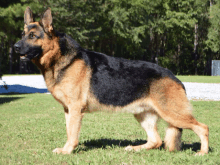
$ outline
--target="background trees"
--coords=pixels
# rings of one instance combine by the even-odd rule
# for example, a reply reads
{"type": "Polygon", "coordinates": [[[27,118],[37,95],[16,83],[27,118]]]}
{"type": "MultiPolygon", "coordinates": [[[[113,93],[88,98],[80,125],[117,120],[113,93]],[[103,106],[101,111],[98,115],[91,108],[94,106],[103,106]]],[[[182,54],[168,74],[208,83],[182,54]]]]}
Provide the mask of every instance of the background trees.
{"type": "MultiPolygon", "coordinates": [[[[13,52],[12,46],[18,39],[23,28],[23,14],[26,7],[30,6],[34,13],[39,18],[41,12],[45,10],[48,6],[52,8],[54,25],[56,30],[68,33],[85,48],[105,53],[112,56],[118,56],[130,59],[137,59],[149,61],[157,63],[162,66],[170,69],[176,74],[210,74],[211,60],[215,60],[220,59],[220,2],[216,0],[181,0],[177,1],[169,0],[79,0],[9,0],[5,0],[1,1],[0,14],[0,68],[3,73],[19,73],[19,56],[13,52]]],[[[35,70],[35,68],[31,68],[28,70],[35,70]]]]}

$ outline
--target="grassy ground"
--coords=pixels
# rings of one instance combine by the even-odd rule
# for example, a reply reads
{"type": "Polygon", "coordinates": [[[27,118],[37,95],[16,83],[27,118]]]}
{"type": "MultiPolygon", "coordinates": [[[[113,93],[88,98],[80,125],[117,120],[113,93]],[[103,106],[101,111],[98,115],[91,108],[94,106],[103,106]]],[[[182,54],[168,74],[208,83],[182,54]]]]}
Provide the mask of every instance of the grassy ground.
{"type": "Polygon", "coordinates": [[[220,76],[175,76],[183,82],[190,82],[205,83],[220,83],[220,76]]]}
{"type": "MultiPolygon", "coordinates": [[[[80,139],[80,143],[77,149],[70,155],[56,155],[51,152],[57,147],[62,147],[66,141],[65,121],[63,111],[61,106],[53,99],[51,95],[43,94],[24,94],[22,95],[0,95],[0,165],[17,164],[60,164],[64,165],[71,164],[153,164],[157,165],[160,164],[210,164],[219,164],[220,160],[219,154],[220,152],[220,127],[219,123],[220,109],[220,102],[208,102],[201,101],[192,103],[194,107],[194,115],[199,121],[208,125],[210,129],[210,153],[202,157],[194,156],[195,152],[200,148],[200,142],[198,137],[190,130],[184,130],[182,138],[183,146],[183,150],[171,153],[162,148],[148,151],[144,150],[137,152],[127,152],[124,150],[125,146],[135,144],[141,144],[146,142],[146,134],[135,120],[131,114],[113,113],[113,114],[101,112],[86,114],[83,120],[80,139]]],[[[164,138],[166,125],[163,121],[159,121],[159,131],[162,138],[164,138]]]]}
{"type": "Polygon", "coordinates": [[[6,77],[15,76],[30,76],[41,75],[43,74],[5,74],[2,76],[8,76],[6,77]]]}
{"type": "MultiPolygon", "coordinates": [[[[191,82],[206,83],[220,83],[220,76],[175,76],[183,82],[191,82]]],[[[35,75],[42,75],[40,74],[15,74],[11,75],[7,74],[2,76],[20,76],[35,75]]]]}

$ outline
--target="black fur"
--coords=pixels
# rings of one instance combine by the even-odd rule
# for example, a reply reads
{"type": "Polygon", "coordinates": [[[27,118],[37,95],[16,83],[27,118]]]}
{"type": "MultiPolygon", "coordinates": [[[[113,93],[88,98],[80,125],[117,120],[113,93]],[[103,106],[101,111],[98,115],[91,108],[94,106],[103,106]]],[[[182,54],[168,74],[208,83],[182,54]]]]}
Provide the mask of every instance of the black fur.
{"type": "Polygon", "coordinates": [[[35,24],[31,24],[27,26],[28,30],[29,31],[34,28],[37,28],[39,26],[35,24]]]}
{"type": "Polygon", "coordinates": [[[128,60],[127,59],[111,57],[100,53],[84,50],[84,55],[83,57],[86,62],[92,69],[91,85],[91,89],[94,94],[99,101],[104,104],[116,106],[124,106],[142,97],[149,94],[149,88],[152,81],[157,80],[161,78],[168,77],[180,84],[184,87],[182,83],[167,69],[161,67],[155,64],[149,62],[128,60]]]}
{"type": "Polygon", "coordinates": [[[42,50],[43,51],[41,47],[39,46],[33,46],[25,42],[25,39],[23,39],[19,41],[15,44],[16,49],[17,48],[19,47],[19,51],[18,49],[16,52],[21,54],[22,55],[26,55],[26,58],[30,60],[42,54],[42,50]]]}
{"type": "Polygon", "coordinates": [[[58,71],[58,75],[56,81],[56,83],[60,83],[65,74],[65,72],[68,68],[74,61],[76,59],[80,57],[79,53],[77,56],[77,52],[81,52],[80,51],[81,48],[79,44],[69,36],[64,33],[61,33],[56,31],[55,34],[59,39],[59,45],[61,52],[62,56],[65,56],[66,60],[66,65],[58,71]]]}
{"type": "Polygon", "coordinates": [[[41,55],[43,50],[42,49],[40,46],[32,46],[32,47],[27,44],[27,48],[29,48],[26,53],[23,53],[27,55],[26,58],[28,58],[30,60],[41,55]]]}
{"type": "Polygon", "coordinates": [[[91,89],[95,96],[101,103],[109,105],[118,106],[124,106],[139,98],[140,98],[144,95],[148,95],[151,82],[157,80],[161,78],[168,77],[180,84],[185,89],[183,84],[172,73],[172,72],[153,63],[142,61],[127,60],[127,59],[111,57],[101,53],[94,52],[81,48],[77,42],[67,35],[61,33],[57,33],[60,39],[59,43],[62,54],[67,57],[68,61],[67,65],[59,71],[57,82],[61,82],[60,81],[64,75],[66,70],[71,64],[76,59],[83,59],[86,63],[92,70],[91,85],[91,89]],[[77,54],[78,55],[72,55],[77,54]]]}
{"type": "Polygon", "coordinates": [[[62,56],[63,55],[70,55],[75,53],[73,52],[76,52],[80,50],[81,48],[79,44],[69,36],[64,33],[61,33],[56,31],[55,34],[57,38],[58,36],[59,40],[59,44],[62,56]]]}
{"type": "Polygon", "coordinates": [[[40,33],[41,34],[36,34],[35,32],[35,37],[37,37],[37,39],[43,38],[42,39],[44,38],[44,34],[43,27],[39,26],[35,24],[31,24],[27,26],[29,32],[30,30],[35,28],[37,32],[38,30],[40,33]]]}

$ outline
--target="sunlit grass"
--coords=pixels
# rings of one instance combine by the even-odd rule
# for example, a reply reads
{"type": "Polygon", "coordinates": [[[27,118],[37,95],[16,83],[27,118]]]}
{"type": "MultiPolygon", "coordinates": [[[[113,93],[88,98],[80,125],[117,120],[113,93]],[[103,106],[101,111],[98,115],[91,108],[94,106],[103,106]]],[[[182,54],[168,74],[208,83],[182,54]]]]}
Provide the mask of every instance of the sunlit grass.
{"type": "Polygon", "coordinates": [[[220,76],[175,76],[183,82],[190,82],[205,83],[220,83],[220,76]]]}
{"type": "MultiPolygon", "coordinates": [[[[194,156],[195,152],[200,148],[200,140],[191,130],[184,130],[182,138],[183,146],[183,150],[171,153],[162,148],[148,151],[144,150],[137,152],[127,152],[123,149],[128,145],[146,143],[146,134],[131,114],[98,112],[84,115],[79,146],[71,155],[56,155],[52,153],[53,149],[64,145],[66,141],[65,121],[62,107],[53,99],[51,95],[43,94],[24,94],[22,95],[0,95],[0,154],[0,164],[60,164],[132,164],[208,164],[218,164],[220,161],[219,155],[220,151],[220,127],[219,123],[220,109],[220,102],[206,102],[204,101],[192,102],[194,109],[194,114],[198,121],[202,122],[208,125],[210,129],[210,153],[203,157],[194,156]]],[[[158,130],[163,139],[165,134],[166,123],[160,120],[158,130]]]]}

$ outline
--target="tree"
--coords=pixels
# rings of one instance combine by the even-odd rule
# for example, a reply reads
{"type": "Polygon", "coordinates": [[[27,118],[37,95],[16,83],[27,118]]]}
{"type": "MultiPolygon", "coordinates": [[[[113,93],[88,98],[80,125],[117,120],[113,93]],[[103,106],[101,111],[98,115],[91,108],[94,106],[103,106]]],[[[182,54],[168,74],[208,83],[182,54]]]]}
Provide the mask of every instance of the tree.
{"type": "Polygon", "coordinates": [[[214,52],[219,52],[220,50],[220,2],[216,0],[217,1],[210,1],[210,4],[212,4],[212,6],[210,6],[210,24],[211,24],[208,30],[208,35],[207,46],[214,52]]]}
{"type": "Polygon", "coordinates": [[[0,56],[1,60],[0,61],[4,61],[5,64],[10,64],[9,67],[7,65],[3,65],[3,67],[1,67],[2,71],[6,73],[18,73],[19,71],[19,56],[16,54],[14,54],[13,47],[14,43],[20,38],[21,34],[22,29],[23,31],[23,19],[24,11],[27,6],[31,6],[34,11],[38,11],[42,6],[37,2],[39,1],[19,0],[11,0],[9,1],[3,1],[3,3],[1,3],[0,10],[0,39],[1,45],[0,56]]]}
{"type": "Polygon", "coordinates": [[[0,61],[6,61],[2,66],[3,73],[10,69],[7,65],[11,59],[11,70],[14,70],[19,60],[10,48],[19,37],[23,26],[23,14],[26,7],[30,6],[38,20],[42,11],[51,6],[53,17],[53,22],[55,30],[67,33],[85,48],[96,51],[105,53],[112,56],[117,56],[132,59],[139,59],[157,63],[162,66],[170,69],[176,74],[210,74],[210,62],[212,58],[219,59],[219,48],[220,44],[219,31],[219,14],[220,3],[216,0],[180,0],[176,1],[170,0],[82,0],[75,1],[71,0],[14,0],[6,1],[4,0],[0,8],[0,40],[1,52],[0,61]],[[10,53],[12,58],[9,58],[10,53]]]}

